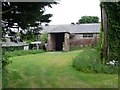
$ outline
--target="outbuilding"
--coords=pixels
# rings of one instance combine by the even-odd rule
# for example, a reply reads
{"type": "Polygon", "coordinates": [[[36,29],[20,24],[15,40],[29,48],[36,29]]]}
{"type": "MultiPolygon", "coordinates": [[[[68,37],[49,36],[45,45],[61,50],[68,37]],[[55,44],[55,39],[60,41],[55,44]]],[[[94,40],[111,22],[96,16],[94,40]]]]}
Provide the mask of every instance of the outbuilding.
{"type": "Polygon", "coordinates": [[[97,45],[97,43],[99,39],[100,27],[100,23],[95,23],[91,24],[78,24],[72,25],[74,24],[64,25],[52,25],[44,26],[42,31],[40,32],[42,33],[46,33],[47,31],[48,35],[47,50],[50,51],[59,51],[63,50],[66,51],[70,51],[68,50],[72,47],[81,47],[86,46],[97,45]]]}

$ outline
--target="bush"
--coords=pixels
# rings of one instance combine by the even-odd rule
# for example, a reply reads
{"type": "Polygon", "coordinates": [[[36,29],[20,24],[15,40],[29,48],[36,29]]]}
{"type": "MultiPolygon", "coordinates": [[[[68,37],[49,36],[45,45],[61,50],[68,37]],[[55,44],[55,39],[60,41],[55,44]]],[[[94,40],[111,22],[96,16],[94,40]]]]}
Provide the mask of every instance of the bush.
{"type": "Polygon", "coordinates": [[[24,46],[10,46],[8,47],[2,47],[2,50],[6,52],[7,51],[12,51],[19,50],[23,50],[24,46]]]}
{"type": "Polygon", "coordinates": [[[46,32],[42,34],[40,40],[41,42],[42,40],[42,44],[43,43],[47,42],[48,36],[48,32],[47,34],[46,32]]]}
{"type": "Polygon", "coordinates": [[[8,66],[9,62],[10,64],[11,62],[5,52],[3,50],[2,55],[2,68],[4,69],[7,64],[8,66]]]}
{"type": "Polygon", "coordinates": [[[100,22],[100,30],[99,39],[97,47],[97,49],[101,51],[101,50],[103,47],[103,35],[102,28],[102,24],[100,22]]]}
{"type": "Polygon", "coordinates": [[[73,59],[73,64],[72,62],[73,67],[80,71],[90,73],[100,73],[113,74],[117,74],[118,72],[118,66],[114,66],[102,64],[99,57],[99,51],[93,48],[92,50],[90,47],[88,47],[83,49],[83,50],[85,50],[78,55],[78,56],[73,59]]]}
{"type": "Polygon", "coordinates": [[[26,55],[30,54],[34,54],[43,53],[45,51],[41,50],[15,50],[17,51],[10,52],[6,52],[5,54],[8,58],[18,56],[26,55]]]}

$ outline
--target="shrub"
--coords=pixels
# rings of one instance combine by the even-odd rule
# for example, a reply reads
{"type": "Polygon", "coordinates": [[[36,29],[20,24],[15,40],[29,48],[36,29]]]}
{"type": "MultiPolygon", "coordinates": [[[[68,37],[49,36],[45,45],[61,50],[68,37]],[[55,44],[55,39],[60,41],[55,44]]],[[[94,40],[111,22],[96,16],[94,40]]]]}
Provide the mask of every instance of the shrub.
{"type": "Polygon", "coordinates": [[[42,44],[43,43],[47,42],[48,36],[48,32],[47,34],[46,32],[42,34],[40,40],[41,42],[42,40],[42,44]]]}
{"type": "Polygon", "coordinates": [[[100,73],[113,74],[117,74],[118,72],[118,66],[114,66],[102,64],[99,57],[99,51],[93,48],[91,50],[90,46],[89,48],[83,48],[84,51],[79,54],[78,56],[73,59],[73,64],[72,62],[73,67],[80,71],[90,73],[90,72],[95,73],[100,73]]]}
{"type": "Polygon", "coordinates": [[[7,64],[8,66],[9,62],[10,64],[11,62],[5,52],[3,50],[2,55],[2,68],[4,69],[7,64]]]}
{"type": "Polygon", "coordinates": [[[99,39],[97,47],[98,50],[101,50],[103,46],[103,35],[102,28],[102,24],[100,22],[100,30],[99,39]]]}
{"type": "Polygon", "coordinates": [[[19,50],[23,50],[24,46],[10,46],[8,47],[2,47],[2,50],[6,52],[7,51],[12,51],[19,50]]]}

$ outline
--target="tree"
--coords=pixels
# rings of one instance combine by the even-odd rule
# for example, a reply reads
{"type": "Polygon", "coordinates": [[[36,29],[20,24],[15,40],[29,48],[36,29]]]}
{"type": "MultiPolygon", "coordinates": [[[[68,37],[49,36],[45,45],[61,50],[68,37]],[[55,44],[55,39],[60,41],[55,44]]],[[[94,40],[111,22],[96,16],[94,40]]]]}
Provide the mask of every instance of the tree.
{"type": "Polygon", "coordinates": [[[49,23],[51,20],[48,18],[52,17],[52,14],[44,14],[45,10],[46,5],[47,6],[52,8],[52,4],[57,4],[57,2],[53,1],[55,2],[18,2],[20,3],[16,2],[2,2],[2,27],[3,32],[9,30],[9,28],[13,27],[16,22],[17,26],[23,29],[26,29],[31,26],[32,27],[39,27],[37,26],[41,23],[45,23],[43,22],[49,23]]]}
{"type": "Polygon", "coordinates": [[[46,32],[42,34],[40,40],[44,43],[46,43],[48,38],[48,33],[46,32]]]}
{"type": "Polygon", "coordinates": [[[103,59],[104,59],[109,62],[109,61],[116,60],[114,61],[119,61],[120,57],[120,51],[119,53],[120,47],[120,20],[119,22],[120,18],[120,2],[101,2],[102,16],[102,23],[103,39],[104,39],[103,42],[103,47],[102,51],[103,55],[102,53],[103,59]]]}
{"type": "Polygon", "coordinates": [[[81,23],[98,23],[99,21],[99,17],[95,16],[82,16],[81,19],[80,18],[78,22],[81,23]]]}
{"type": "MultiPolygon", "coordinates": [[[[47,23],[49,23],[51,20],[48,18],[52,17],[52,14],[44,14],[45,10],[46,5],[47,6],[52,8],[52,4],[56,4],[58,3],[54,1],[52,2],[18,2],[20,3],[16,2],[2,2],[2,21],[1,19],[2,23],[2,34],[5,35],[8,30],[11,35],[15,34],[15,32],[12,32],[11,29],[16,24],[19,30],[19,27],[23,29],[24,31],[25,29],[28,30],[29,36],[30,34],[33,38],[34,37],[33,34],[35,30],[35,34],[37,29],[38,31],[39,26],[38,28],[39,24],[46,22],[47,23]],[[31,30],[31,32],[27,29],[30,27],[36,27],[34,31],[31,30]],[[32,31],[32,35],[31,33],[32,31]]],[[[4,57],[2,57],[2,63],[3,67],[7,65],[9,62],[7,60],[6,56],[4,57]]],[[[31,39],[30,35],[29,38],[27,35],[27,38],[31,39]]],[[[3,51],[2,54],[4,55],[3,51]]]]}

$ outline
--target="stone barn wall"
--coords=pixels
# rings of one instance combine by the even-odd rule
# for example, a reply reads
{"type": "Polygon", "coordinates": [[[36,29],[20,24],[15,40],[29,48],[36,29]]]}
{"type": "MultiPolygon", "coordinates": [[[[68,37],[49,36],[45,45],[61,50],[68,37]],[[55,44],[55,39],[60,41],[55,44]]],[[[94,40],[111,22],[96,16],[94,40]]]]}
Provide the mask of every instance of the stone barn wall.
{"type": "Polygon", "coordinates": [[[53,34],[48,34],[48,38],[47,47],[47,51],[54,51],[55,49],[55,35],[53,34]]]}
{"type": "Polygon", "coordinates": [[[80,45],[80,47],[85,46],[97,45],[99,38],[99,34],[93,34],[93,37],[88,37],[84,38],[83,35],[84,34],[75,34],[74,37],[73,36],[70,40],[70,47],[77,47],[75,46],[79,47],[80,45]]]}
{"type": "MultiPolygon", "coordinates": [[[[64,37],[63,48],[64,51],[69,51],[70,48],[75,47],[91,46],[96,46],[98,42],[99,38],[99,34],[93,34],[92,33],[93,37],[83,37],[83,34],[74,34],[74,35],[71,39],[70,34],[66,33],[64,33],[64,37]]],[[[56,49],[56,35],[58,34],[50,34],[52,33],[48,34],[47,50],[48,51],[55,51],[56,49]]]]}
{"type": "Polygon", "coordinates": [[[70,45],[69,40],[70,42],[69,38],[69,34],[67,33],[65,33],[64,40],[64,48],[63,46],[64,50],[65,51],[69,51],[69,43],[70,45]]]}
{"type": "MultiPolygon", "coordinates": [[[[55,43],[60,43],[56,41],[60,41],[56,39],[61,39],[63,38],[57,38],[60,36],[59,33],[49,33],[48,36],[47,49],[47,51],[56,51],[56,45],[59,45],[55,43]]],[[[62,45],[63,49],[61,50],[68,51],[69,51],[69,34],[68,33],[64,33],[63,39],[64,38],[63,43],[62,41],[63,45],[62,43],[63,47],[62,45]]]]}

